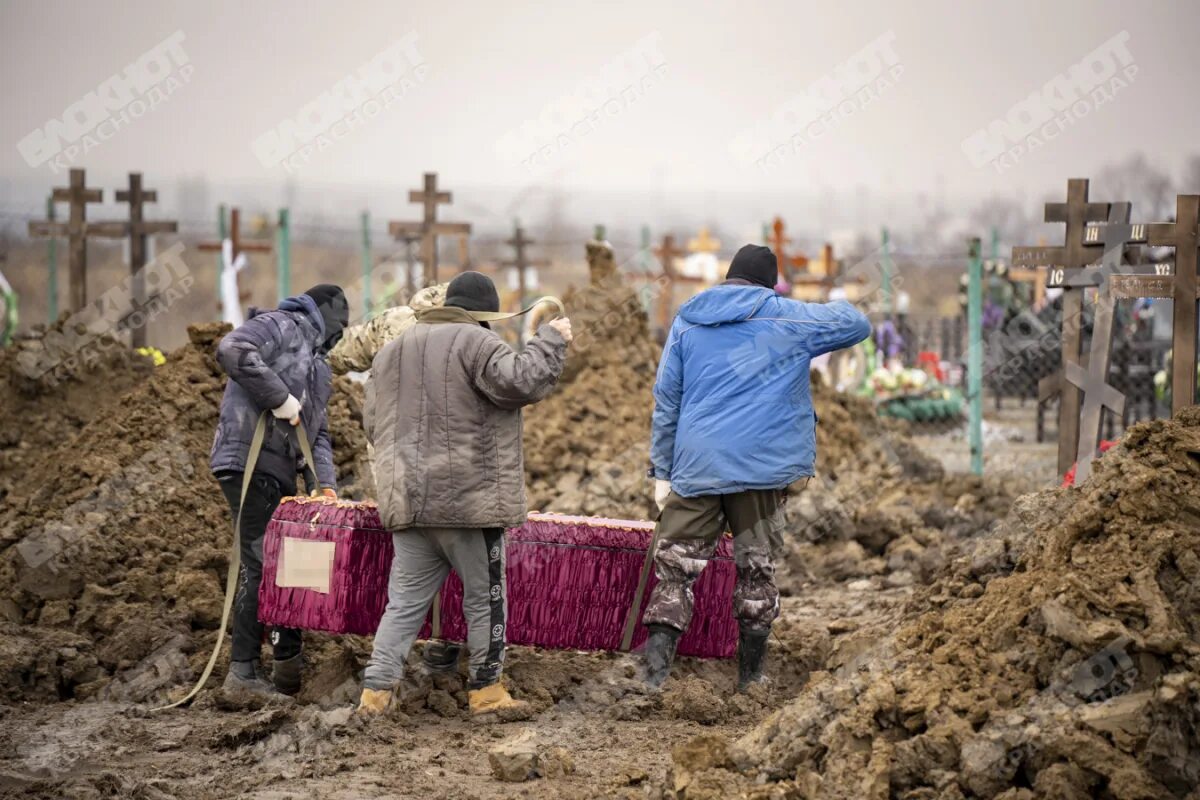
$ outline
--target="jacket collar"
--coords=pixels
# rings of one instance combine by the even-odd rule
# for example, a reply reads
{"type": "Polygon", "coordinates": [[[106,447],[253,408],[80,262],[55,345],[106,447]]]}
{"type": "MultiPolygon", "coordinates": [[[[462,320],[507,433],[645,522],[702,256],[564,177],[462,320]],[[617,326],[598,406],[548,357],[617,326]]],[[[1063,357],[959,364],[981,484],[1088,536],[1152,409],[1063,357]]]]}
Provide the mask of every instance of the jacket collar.
{"type": "Polygon", "coordinates": [[[433,324],[446,324],[455,323],[479,325],[478,321],[473,318],[466,310],[452,306],[441,306],[416,310],[415,316],[418,323],[433,324]]]}

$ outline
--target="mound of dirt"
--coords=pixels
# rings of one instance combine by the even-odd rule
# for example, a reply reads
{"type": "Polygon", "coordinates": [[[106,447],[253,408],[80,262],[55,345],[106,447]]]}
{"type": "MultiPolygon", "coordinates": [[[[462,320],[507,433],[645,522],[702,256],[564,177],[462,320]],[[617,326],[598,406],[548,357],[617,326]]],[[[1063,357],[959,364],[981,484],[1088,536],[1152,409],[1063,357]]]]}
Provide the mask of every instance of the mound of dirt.
{"type": "Polygon", "coordinates": [[[926,583],[961,541],[985,533],[1006,515],[1017,493],[1010,481],[946,474],[941,464],[918,448],[909,437],[907,423],[878,418],[868,400],[839,393],[823,383],[818,372],[811,373],[813,402],[818,418],[817,475],[805,486],[795,485],[785,510],[789,533],[779,579],[781,590],[792,594],[815,579],[840,580],[875,578],[887,588],[926,583]]]}
{"type": "Polygon", "coordinates": [[[38,329],[16,341],[14,346],[0,350],[0,393],[4,398],[4,412],[0,417],[0,502],[8,495],[16,484],[24,482],[31,465],[62,443],[72,438],[92,419],[115,412],[120,396],[146,379],[154,368],[151,359],[136,353],[121,341],[106,334],[93,332],[81,325],[69,323],[66,317],[48,329],[38,329]]]}
{"type": "Polygon", "coordinates": [[[566,368],[558,388],[550,397],[527,410],[525,420],[525,459],[529,505],[531,509],[639,519],[649,517],[652,501],[646,473],[651,416],[653,409],[652,391],[660,350],[653,342],[640,296],[616,272],[610,245],[589,241],[587,250],[591,279],[589,286],[568,290],[563,298],[574,332],[566,368]]]}
{"type": "Polygon", "coordinates": [[[1118,446],[1096,462],[1092,477],[1080,488],[1050,490],[1021,498],[1001,528],[941,571],[931,585],[914,595],[896,632],[848,669],[816,675],[803,694],[703,768],[686,765],[698,791],[679,796],[704,796],[703,787],[736,775],[742,795],[814,798],[1112,798],[1195,798],[1200,774],[1200,410],[1192,407],[1170,421],[1154,421],[1131,427],[1118,446]],[[720,780],[702,777],[706,770],[726,773],[720,780]]]}
{"type": "MultiPolygon", "coordinates": [[[[75,436],[54,443],[33,460],[0,506],[0,579],[6,588],[0,607],[8,636],[0,654],[0,695],[22,699],[103,696],[121,700],[142,700],[180,681],[180,667],[190,660],[192,669],[203,663],[219,620],[230,531],[228,508],[207,464],[225,379],[215,359],[215,347],[229,326],[214,324],[189,328],[190,343],[171,354],[152,374],[112,404],[120,413],[95,415],[75,436]]],[[[361,431],[361,388],[340,379],[330,406],[330,426],[343,493],[355,497],[364,487],[365,438],[361,431]]]]}

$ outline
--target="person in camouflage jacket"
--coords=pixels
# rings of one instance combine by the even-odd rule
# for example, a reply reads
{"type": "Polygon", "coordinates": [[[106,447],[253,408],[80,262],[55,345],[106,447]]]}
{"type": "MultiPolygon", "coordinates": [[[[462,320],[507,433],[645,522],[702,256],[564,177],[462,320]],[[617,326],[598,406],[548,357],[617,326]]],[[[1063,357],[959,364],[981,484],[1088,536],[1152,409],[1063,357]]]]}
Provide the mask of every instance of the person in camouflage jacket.
{"type": "Polygon", "coordinates": [[[329,354],[328,361],[334,374],[369,371],[375,355],[387,344],[397,338],[415,324],[417,312],[443,306],[446,298],[447,282],[422,289],[415,294],[408,305],[389,308],[364,323],[347,328],[342,339],[329,354]]]}

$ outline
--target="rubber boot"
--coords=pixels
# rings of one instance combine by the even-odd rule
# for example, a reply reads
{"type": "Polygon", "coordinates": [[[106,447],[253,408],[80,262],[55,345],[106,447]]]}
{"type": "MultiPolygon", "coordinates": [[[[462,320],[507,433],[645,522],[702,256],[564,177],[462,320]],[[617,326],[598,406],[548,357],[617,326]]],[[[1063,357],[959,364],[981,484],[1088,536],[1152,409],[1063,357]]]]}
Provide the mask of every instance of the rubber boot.
{"type": "Polygon", "coordinates": [[[770,630],[762,631],[742,629],[739,631],[738,654],[738,690],[743,693],[753,684],[766,681],[764,674],[765,658],[770,630]]]}
{"type": "Polygon", "coordinates": [[[655,624],[648,626],[650,634],[645,646],[644,655],[644,681],[648,686],[656,689],[662,686],[669,674],[679,640],[682,632],[670,626],[655,624]]]}
{"type": "Polygon", "coordinates": [[[512,698],[506,688],[501,683],[497,682],[481,688],[468,690],[470,714],[476,716],[489,713],[502,711],[523,712],[527,713],[530,709],[529,703],[512,698]]]}
{"type": "Polygon", "coordinates": [[[296,695],[301,689],[301,675],[304,663],[302,651],[289,658],[274,661],[271,675],[274,686],[279,692],[291,696],[296,695]]]}
{"type": "Polygon", "coordinates": [[[223,686],[224,691],[243,692],[270,698],[277,698],[282,697],[266,674],[259,660],[255,659],[251,661],[232,661],[223,686]]]}
{"type": "Polygon", "coordinates": [[[393,698],[393,692],[389,690],[376,690],[363,687],[357,712],[361,716],[375,716],[384,713],[390,705],[393,698]]]}
{"type": "Polygon", "coordinates": [[[462,649],[460,645],[442,640],[430,640],[426,644],[422,654],[423,666],[428,674],[449,674],[457,671],[459,657],[462,649]]]}

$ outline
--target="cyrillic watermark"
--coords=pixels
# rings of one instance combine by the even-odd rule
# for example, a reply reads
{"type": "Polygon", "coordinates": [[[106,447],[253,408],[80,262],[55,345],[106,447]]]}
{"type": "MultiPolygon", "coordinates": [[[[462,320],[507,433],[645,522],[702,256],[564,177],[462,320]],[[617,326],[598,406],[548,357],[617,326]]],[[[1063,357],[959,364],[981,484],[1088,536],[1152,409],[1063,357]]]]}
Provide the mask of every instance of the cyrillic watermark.
{"type": "Polygon", "coordinates": [[[280,165],[289,173],[309,163],[314,155],[326,150],[358,128],[372,121],[425,80],[428,74],[428,65],[416,47],[417,33],[411,32],[366,61],[353,73],[347,75],[318,97],[300,108],[294,118],[285,119],[273,128],[259,135],[252,143],[252,149],[263,166],[270,168],[280,165]]]}
{"type": "Polygon", "coordinates": [[[903,74],[904,68],[894,47],[895,33],[889,30],[877,37],[806,89],[782,104],[771,114],[741,132],[730,142],[730,149],[735,158],[746,164],[754,164],[763,169],[777,166],[789,156],[794,156],[805,146],[823,136],[843,120],[860,112],[893,87],[903,74]]]}
{"type": "Polygon", "coordinates": [[[52,119],[20,140],[16,146],[26,162],[35,168],[47,163],[54,174],[70,167],[80,157],[111,138],[120,130],[163,103],[191,78],[194,68],[182,45],[184,33],[177,30],[125,67],[123,71],[109,78],[76,102],[66,108],[61,119],[52,119]]]}
{"type": "Polygon", "coordinates": [[[659,49],[660,32],[654,31],[641,38],[631,47],[604,65],[598,75],[582,82],[567,94],[546,105],[536,118],[528,120],[500,137],[496,144],[497,154],[530,169],[544,166],[600,127],[607,121],[620,115],[666,77],[667,61],[659,49]]]}
{"type": "Polygon", "coordinates": [[[142,327],[169,309],[190,291],[195,279],[181,256],[185,246],[178,242],[162,252],[141,270],[147,301],[141,307],[134,304],[132,275],[111,288],[85,308],[76,312],[61,325],[51,329],[40,340],[40,348],[36,350],[23,350],[15,356],[21,373],[29,379],[57,381],[57,372],[73,373],[79,365],[97,362],[103,350],[109,347],[125,347],[114,336],[122,331],[142,327]]]}
{"type": "Polygon", "coordinates": [[[1024,155],[1041,147],[1112,99],[1135,80],[1138,68],[1128,47],[1129,32],[1124,30],[1103,43],[1062,74],[1056,76],[1011,107],[1005,115],[992,121],[963,140],[962,149],[975,168],[990,165],[1001,173],[1016,165],[1024,155]]]}

